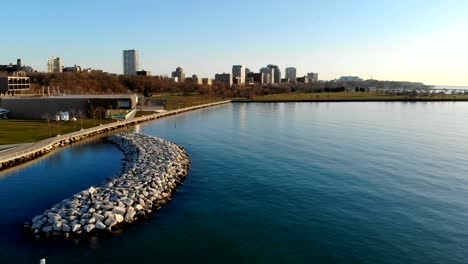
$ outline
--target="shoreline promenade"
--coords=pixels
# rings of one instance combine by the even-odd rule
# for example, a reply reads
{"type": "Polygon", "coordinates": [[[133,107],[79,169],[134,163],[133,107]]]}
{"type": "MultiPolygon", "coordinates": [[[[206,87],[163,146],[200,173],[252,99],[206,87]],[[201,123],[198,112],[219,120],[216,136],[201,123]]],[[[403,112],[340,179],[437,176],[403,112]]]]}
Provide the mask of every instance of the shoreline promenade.
{"type": "Polygon", "coordinates": [[[101,134],[106,133],[111,131],[128,127],[138,124],[159,119],[166,117],[200,109],[215,106],[231,103],[231,100],[226,100],[217,102],[178,109],[160,113],[120,121],[86,129],[79,131],[39,141],[31,144],[19,146],[19,147],[6,150],[0,152],[0,171],[33,160],[57,149],[82,140],[101,134]]]}

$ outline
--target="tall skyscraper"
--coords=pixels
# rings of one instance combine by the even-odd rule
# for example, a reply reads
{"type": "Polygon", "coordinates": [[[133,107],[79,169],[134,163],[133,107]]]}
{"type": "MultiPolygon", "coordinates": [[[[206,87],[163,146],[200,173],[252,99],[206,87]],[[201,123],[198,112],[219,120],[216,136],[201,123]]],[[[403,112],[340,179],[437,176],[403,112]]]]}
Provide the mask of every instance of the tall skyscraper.
{"type": "Polygon", "coordinates": [[[131,49],[133,50],[123,50],[123,74],[126,75],[136,75],[136,72],[139,71],[139,54],[137,50],[131,49]]]}
{"type": "Polygon", "coordinates": [[[285,77],[288,81],[289,82],[296,82],[297,75],[297,71],[296,68],[292,67],[288,67],[287,69],[286,67],[285,73],[285,77]]]}
{"type": "Polygon", "coordinates": [[[271,64],[267,66],[270,70],[271,69],[273,73],[272,72],[274,78],[273,79],[273,83],[279,83],[277,84],[281,83],[281,72],[280,68],[276,65],[273,65],[271,64]]]}
{"type": "Polygon", "coordinates": [[[48,60],[48,72],[51,73],[58,73],[62,72],[62,61],[60,57],[52,57],[52,58],[48,60]]]}
{"type": "Polygon", "coordinates": [[[234,83],[242,85],[245,84],[246,80],[246,68],[242,65],[234,65],[232,69],[232,74],[234,82],[234,83]]]}

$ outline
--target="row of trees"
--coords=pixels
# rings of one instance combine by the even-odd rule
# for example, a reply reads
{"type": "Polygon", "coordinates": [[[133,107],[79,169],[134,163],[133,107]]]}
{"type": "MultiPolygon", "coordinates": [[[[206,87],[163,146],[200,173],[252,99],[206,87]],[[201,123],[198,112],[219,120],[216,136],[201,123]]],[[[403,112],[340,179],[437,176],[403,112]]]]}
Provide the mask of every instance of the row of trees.
{"type": "Polygon", "coordinates": [[[203,95],[230,97],[249,97],[257,95],[262,95],[293,92],[304,92],[308,93],[319,92],[338,92],[346,90],[354,90],[357,86],[359,89],[378,88],[420,89],[428,87],[421,83],[399,82],[390,82],[373,80],[369,80],[360,82],[344,83],[333,81],[328,82],[300,83],[293,84],[255,85],[227,87],[224,83],[216,82],[211,86],[199,85],[192,82],[176,83],[169,79],[161,77],[131,76],[127,76],[97,72],[90,73],[27,73],[31,80],[33,91],[39,93],[43,92],[41,87],[60,87],[61,93],[78,94],[100,94],[123,93],[137,92],[149,95],[160,93],[177,93],[190,94],[196,92],[203,95]]]}

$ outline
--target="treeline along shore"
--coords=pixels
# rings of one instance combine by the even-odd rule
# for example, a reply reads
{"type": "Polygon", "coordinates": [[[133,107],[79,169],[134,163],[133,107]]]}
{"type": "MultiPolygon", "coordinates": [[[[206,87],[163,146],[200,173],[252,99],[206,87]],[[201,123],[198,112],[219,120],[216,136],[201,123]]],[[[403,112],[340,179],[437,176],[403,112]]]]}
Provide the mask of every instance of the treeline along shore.
{"type": "Polygon", "coordinates": [[[417,82],[365,80],[366,81],[350,82],[324,81],[316,82],[302,83],[260,84],[257,83],[240,86],[235,85],[228,87],[225,83],[215,81],[210,85],[202,85],[191,81],[181,82],[175,82],[169,78],[164,76],[127,76],[100,72],[80,73],[67,72],[65,73],[27,73],[31,80],[32,93],[42,93],[42,87],[48,86],[55,87],[60,87],[61,93],[76,94],[95,94],[126,93],[130,92],[144,94],[148,96],[162,93],[197,94],[202,95],[234,98],[235,97],[246,97],[289,93],[293,92],[304,93],[339,92],[353,90],[357,89],[366,91],[370,89],[383,90],[395,90],[399,89],[408,90],[422,90],[431,88],[433,87],[417,82]]]}

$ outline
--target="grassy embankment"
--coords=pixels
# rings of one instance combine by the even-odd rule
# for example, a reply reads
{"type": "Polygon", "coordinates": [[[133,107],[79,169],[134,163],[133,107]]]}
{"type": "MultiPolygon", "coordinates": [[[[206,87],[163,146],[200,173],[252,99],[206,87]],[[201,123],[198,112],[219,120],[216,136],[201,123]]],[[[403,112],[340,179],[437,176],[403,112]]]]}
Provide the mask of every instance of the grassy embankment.
{"type": "Polygon", "coordinates": [[[166,101],[166,110],[172,110],[199,105],[211,103],[226,100],[220,97],[205,96],[195,95],[190,96],[172,95],[156,95],[158,96],[153,96],[153,100],[161,100],[165,99],[166,101]]]}
{"type": "MultiPolygon", "coordinates": [[[[162,94],[160,95],[156,95],[150,98],[154,101],[160,102],[166,100],[166,110],[168,111],[188,107],[205,104],[226,100],[220,97],[214,97],[195,95],[191,95],[187,96],[179,95],[162,94]]],[[[154,114],[154,112],[150,111],[138,111],[134,117],[139,117],[154,114]]]]}
{"type": "Polygon", "coordinates": [[[261,96],[257,96],[248,99],[244,98],[232,100],[239,102],[273,102],[277,101],[284,102],[305,102],[338,101],[405,101],[403,100],[412,101],[410,100],[419,101],[425,101],[438,100],[443,101],[464,100],[468,100],[468,95],[442,95],[416,96],[412,97],[400,95],[389,95],[384,93],[374,92],[340,92],[336,93],[298,93],[278,94],[261,96]]]}
{"type": "Polygon", "coordinates": [[[83,119],[83,121],[78,120],[75,124],[71,121],[66,122],[64,121],[57,122],[52,120],[49,124],[47,121],[31,120],[0,120],[0,145],[27,143],[31,143],[61,134],[69,133],[80,130],[81,128],[86,129],[95,126],[112,122],[111,120],[103,120],[83,119]]]}
{"type": "MultiPolygon", "coordinates": [[[[0,145],[4,145],[26,143],[34,142],[48,138],[57,136],[59,134],[64,134],[96,126],[112,122],[111,120],[100,119],[83,119],[83,121],[78,120],[75,124],[71,121],[67,122],[61,122],[51,121],[49,124],[47,121],[31,120],[0,120],[0,145]]],[[[207,97],[196,95],[190,96],[168,95],[162,95],[160,96],[154,96],[153,99],[158,100],[166,99],[167,110],[172,110],[192,106],[220,101],[224,99],[217,97],[207,97]]],[[[153,114],[155,112],[147,111],[138,111],[136,117],[153,114]]]]}

